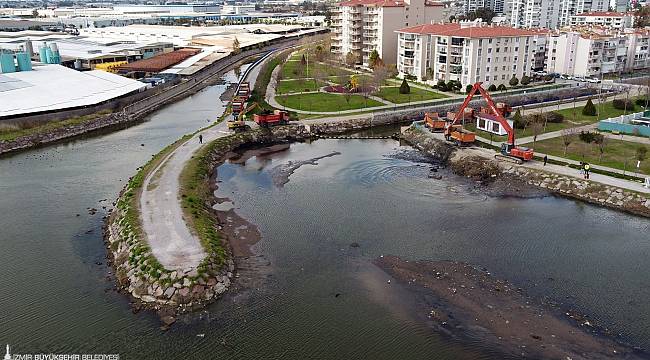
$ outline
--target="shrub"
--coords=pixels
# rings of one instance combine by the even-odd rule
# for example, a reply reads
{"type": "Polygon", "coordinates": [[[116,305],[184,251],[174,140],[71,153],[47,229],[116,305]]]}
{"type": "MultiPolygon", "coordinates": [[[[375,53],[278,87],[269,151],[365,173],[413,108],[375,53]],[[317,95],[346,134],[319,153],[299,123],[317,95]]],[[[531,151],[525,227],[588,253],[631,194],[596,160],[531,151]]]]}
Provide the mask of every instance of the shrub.
{"type": "Polygon", "coordinates": [[[646,105],[646,99],[644,98],[640,98],[635,101],[636,105],[640,106],[641,107],[645,107],[646,105]]]}
{"type": "Polygon", "coordinates": [[[470,84],[466,86],[466,92],[468,95],[471,91],[473,87],[474,86],[470,84]]]}
{"type": "Polygon", "coordinates": [[[521,80],[521,85],[524,85],[525,86],[530,84],[531,82],[531,81],[530,77],[524,75],[521,80]]]}
{"type": "Polygon", "coordinates": [[[593,103],[591,99],[592,98],[589,98],[586,104],[583,108],[582,110],[582,114],[588,116],[596,116],[597,112],[596,108],[593,103]]]}
{"type": "Polygon", "coordinates": [[[552,75],[548,74],[543,77],[543,79],[545,82],[549,82],[555,79],[554,78],[552,75]]]}
{"type": "Polygon", "coordinates": [[[620,110],[633,110],[634,108],[634,103],[630,100],[618,99],[614,99],[612,103],[614,108],[620,110]]]}
{"type": "Polygon", "coordinates": [[[447,86],[448,90],[453,91],[460,91],[462,87],[462,85],[460,81],[456,80],[450,80],[447,84],[447,86]]]}
{"type": "Polygon", "coordinates": [[[404,79],[401,84],[399,89],[399,93],[402,94],[409,94],[410,92],[410,87],[407,82],[406,79],[404,79]]]}
{"type": "Polygon", "coordinates": [[[547,122],[552,123],[561,123],[564,121],[564,117],[562,114],[555,112],[550,112],[546,114],[547,118],[546,117],[547,122]]]}
{"type": "Polygon", "coordinates": [[[604,135],[599,134],[595,132],[586,131],[581,131],[579,135],[579,139],[584,142],[589,144],[590,143],[599,141],[599,137],[604,135]]]}
{"type": "Polygon", "coordinates": [[[496,85],[492,84],[488,87],[488,89],[487,90],[491,92],[496,91],[497,91],[497,89],[496,85]]]}
{"type": "Polygon", "coordinates": [[[442,91],[447,91],[447,85],[444,80],[439,80],[436,85],[439,90],[442,91]]]}
{"type": "Polygon", "coordinates": [[[506,91],[507,89],[507,88],[504,84],[500,84],[497,88],[498,91],[506,91]]]}
{"type": "Polygon", "coordinates": [[[514,87],[518,85],[519,84],[519,80],[516,76],[512,75],[514,76],[511,78],[509,82],[510,86],[514,87]]]}
{"type": "Polygon", "coordinates": [[[524,120],[521,114],[520,109],[517,109],[512,119],[513,121],[513,126],[518,129],[523,129],[525,124],[524,121],[524,120]]]}

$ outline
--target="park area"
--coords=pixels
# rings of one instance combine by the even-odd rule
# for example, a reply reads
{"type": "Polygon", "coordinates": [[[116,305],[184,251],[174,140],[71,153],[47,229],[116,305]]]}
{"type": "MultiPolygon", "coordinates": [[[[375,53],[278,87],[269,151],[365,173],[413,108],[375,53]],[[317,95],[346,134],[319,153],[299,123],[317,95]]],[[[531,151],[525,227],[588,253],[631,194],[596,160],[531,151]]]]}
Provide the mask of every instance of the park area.
{"type": "Polygon", "coordinates": [[[275,100],[282,106],[289,109],[311,112],[337,112],[409,103],[447,98],[449,96],[424,86],[396,79],[396,72],[384,66],[376,67],[372,73],[349,69],[329,58],[330,54],[326,53],[322,45],[306,47],[292,54],[285,60],[281,62],[277,77],[276,95],[275,100]]]}

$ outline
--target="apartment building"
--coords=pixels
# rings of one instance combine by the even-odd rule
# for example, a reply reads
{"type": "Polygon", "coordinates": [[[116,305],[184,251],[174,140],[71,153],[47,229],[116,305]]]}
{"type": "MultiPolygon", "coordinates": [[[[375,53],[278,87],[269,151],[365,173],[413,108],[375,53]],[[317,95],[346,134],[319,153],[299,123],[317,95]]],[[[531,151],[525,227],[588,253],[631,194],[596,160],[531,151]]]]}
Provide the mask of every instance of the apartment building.
{"type": "Polygon", "coordinates": [[[571,21],[571,26],[580,25],[594,25],[614,28],[622,30],[631,27],[633,22],[633,17],[631,14],[616,12],[589,12],[572,16],[571,21]]]}
{"type": "Polygon", "coordinates": [[[609,0],[507,0],[504,10],[511,26],[519,28],[545,28],[554,29],[571,24],[572,17],[577,14],[582,14],[592,12],[606,12],[609,8],[609,0]]]}
{"type": "Polygon", "coordinates": [[[603,74],[622,72],[626,70],[628,59],[628,36],[608,29],[578,28],[549,34],[547,58],[546,63],[548,72],[584,77],[593,77],[600,78],[603,74]]]}
{"type": "Polygon", "coordinates": [[[628,47],[626,69],[627,72],[650,68],[650,30],[646,29],[626,29],[625,33],[628,39],[628,47]]]}
{"type": "Polygon", "coordinates": [[[511,26],[518,28],[545,28],[554,29],[559,25],[560,13],[560,8],[561,2],[558,0],[510,0],[506,6],[506,14],[511,26]]]}
{"type": "Polygon", "coordinates": [[[464,2],[463,9],[465,14],[469,13],[481,8],[486,8],[491,9],[498,14],[502,14],[504,11],[505,0],[465,0],[464,2]]]}
{"type": "Polygon", "coordinates": [[[500,26],[488,26],[483,23],[473,22],[463,22],[459,23],[419,25],[398,30],[398,56],[397,67],[401,76],[410,75],[417,77],[419,81],[430,80],[434,82],[457,80],[464,86],[480,81],[487,85],[493,84],[498,85],[503,84],[507,85],[513,75],[520,79],[525,75],[530,75],[534,56],[535,38],[539,33],[533,31],[500,26]]]}
{"type": "Polygon", "coordinates": [[[340,3],[333,12],[332,19],[332,53],[336,54],[343,58],[350,53],[356,57],[358,63],[367,67],[369,63],[369,56],[375,49],[386,64],[396,63],[397,45],[397,30],[406,27],[422,24],[428,24],[443,21],[445,16],[444,5],[426,0],[352,0],[340,3]]]}

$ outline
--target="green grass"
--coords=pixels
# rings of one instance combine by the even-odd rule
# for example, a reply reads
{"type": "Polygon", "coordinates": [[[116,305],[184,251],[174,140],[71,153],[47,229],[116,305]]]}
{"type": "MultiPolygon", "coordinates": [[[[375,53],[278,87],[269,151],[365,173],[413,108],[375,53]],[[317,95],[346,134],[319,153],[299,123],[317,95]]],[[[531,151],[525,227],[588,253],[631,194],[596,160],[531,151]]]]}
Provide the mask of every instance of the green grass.
{"type": "Polygon", "coordinates": [[[292,95],[282,96],[277,96],[276,99],[280,104],[289,108],[307,111],[332,112],[334,113],[338,111],[344,110],[361,109],[367,107],[381,106],[385,105],[372,99],[366,99],[360,95],[351,95],[348,103],[343,95],[323,93],[311,93],[309,94],[292,95]]]}
{"type": "Polygon", "coordinates": [[[375,93],[374,95],[391,102],[399,104],[403,103],[414,102],[418,101],[439,99],[449,97],[443,94],[414,87],[410,87],[410,94],[399,94],[399,86],[395,87],[382,87],[379,92],[375,93]]]}
{"type": "Polygon", "coordinates": [[[348,75],[354,74],[353,72],[327,64],[314,62],[309,61],[309,71],[307,74],[307,69],[305,66],[305,74],[299,75],[300,61],[289,61],[284,63],[282,69],[282,75],[283,79],[289,79],[308,78],[314,76],[314,70],[316,69],[320,70],[323,75],[327,76],[348,75]]]}
{"type": "Polygon", "coordinates": [[[321,86],[325,86],[325,84],[321,82],[317,82],[313,80],[309,79],[307,80],[288,80],[279,82],[276,90],[277,94],[282,94],[303,92],[310,91],[317,91],[321,86]]]}
{"type": "MultiPolygon", "coordinates": [[[[552,155],[563,157],[577,161],[586,161],[590,163],[622,170],[625,168],[628,171],[633,172],[636,167],[636,161],[635,157],[636,149],[642,145],[637,143],[611,139],[607,139],[605,151],[601,162],[599,158],[600,154],[597,144],[587,144],[581,141],[577,138],[569,145],[566,156],[564,154],[562,137],[559,137],[536,142],[535,151],[552,155]],[[627,166],[624,165],[627,159],[627,166]]],[[[641,162],[641,172],[645,174],[650,174],[650,160],[645,160],[641,162]]]]}
{"type": "Polygon", "coordinates": [[[8,127],[0,131],[0,141],[12,141],[22,137],[38,134],[47,133],[65,127],[78,125],[95,120],[96,119],[111,113],[111,110],[103,110],[96,113],[83,116],[75,117],[59,121],[53,121],[30,127],[17,126],[15,127],[8,127]]]}

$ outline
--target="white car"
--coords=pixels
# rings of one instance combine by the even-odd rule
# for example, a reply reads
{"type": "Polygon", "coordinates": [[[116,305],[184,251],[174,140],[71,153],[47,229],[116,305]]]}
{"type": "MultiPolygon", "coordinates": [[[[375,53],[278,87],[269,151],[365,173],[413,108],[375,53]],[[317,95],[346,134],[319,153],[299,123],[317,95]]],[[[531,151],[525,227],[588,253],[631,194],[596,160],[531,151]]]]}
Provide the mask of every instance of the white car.
{"type": "Polygon", "coordinates": [[[601,81],[600,79],[594,78],[587,78],[586,81],[590,83],[600,83],[601,81]]]}

